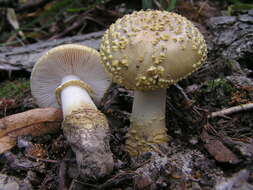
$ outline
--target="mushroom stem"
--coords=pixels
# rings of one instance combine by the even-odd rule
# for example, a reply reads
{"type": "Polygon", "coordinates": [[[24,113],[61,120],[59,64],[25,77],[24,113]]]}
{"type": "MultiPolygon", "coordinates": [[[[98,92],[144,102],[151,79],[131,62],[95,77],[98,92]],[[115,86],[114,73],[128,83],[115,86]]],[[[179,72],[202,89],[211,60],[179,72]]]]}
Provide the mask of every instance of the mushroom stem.
{"type": "MultiPolygon", "coordinates": [[[[63,114],[65,118],[67,114],[68,116],[72,111],[77,109],[78,108],[83,105],[87,105],[87,104],[94,108],[96,108],[96,107],[91,98],[88,92],[83,88],[79,86],[74,85],[70,85],[62,89],[61,94],[61,99],[63,114]]],[[[80,80],[77,76],[73,75],[68,75],[63,78],[62,81],[61,85],[62,85],[69,81],[74,80],[80,80]]]]}
{"type": "Polygon", "coordinates": [[[96,179],[100,177],[103,177],[109,173],[113,168],[113,160],[109,145],[109,126],[106,117],[98,110],[96,106],[93,102],[89,94],[92,91],[88,85],[81,80],[76,76],[72,75],[68,75],[62,79],[62,83],[61,84],[56,91],[57,97],[59,96],[58,93],[60,93],[62,107],[64,118],[62,125],[63,132],[71,146],[76,155],[77,164],[79,168],[80,174],[83,178],[90,179],[96,179]]]}
{"type": "Polygon", "coordinates": [[[50,50],[37,61],[33,69],[31,77],[31,91],[37,102],[42,107],[58,107],[57,103],[62,107],[64,118],[62,125],[63,132],[67,140],[76,156],[76,160],[80,177],[84,180],[92,180],[97,179],[109,174],[113,169],[114,165],[113,156],[109,146],[110,134],[109,124],[104,114],[100,112],[96,106],[101,100],[103,96],[110,84],[109,76],[106,75],[100,62],[100,55],[95,49],[80,45],[74,44],[65,44],[50,50]]]}
{"type": "Polygon", "coordinates": [[[148,91],[149,92],[141,91],[134,91],[134,97],[133,108],[131,118],[131,125],[129,131],[127,135],[126,145],[126,149],[131,156],[136,156],[144,152],[148,152],[154,148],[154,145],[166,143],[168,140],[167,131],[165,123],[165,117],[166,95],[166,89],[158,89],[160,90],[148,91]]]}

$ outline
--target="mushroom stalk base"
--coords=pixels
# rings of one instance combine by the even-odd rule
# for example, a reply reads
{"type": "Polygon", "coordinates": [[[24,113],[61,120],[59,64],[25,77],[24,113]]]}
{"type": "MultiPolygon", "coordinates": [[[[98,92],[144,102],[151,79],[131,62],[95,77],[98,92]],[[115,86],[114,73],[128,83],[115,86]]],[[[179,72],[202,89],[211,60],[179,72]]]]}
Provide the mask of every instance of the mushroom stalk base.
{"type": "Polygon", "coordinates": [[[126,145],[126,149],[128,153],[132,156],[137,156],[145,152],[156,151],[154,150],[158,145],[167,143],[169,139],[167,133],[165,121],[166,92],[166,88],[153,91],[146,92],[140,91],[134,91],[134,97],[133,108],[131,118],[131,123],[127,136],[126,145]]]}
{"type": "Polygon", "coordinates": [[[110,173],[113,169],[114,164],[112,154],[110,150],[109,144],[109,140],[110,134],[108,123],[104,115],[97,108],[90,97],[86,89],[81,86],[79,78],[73,75],[69,75],[62,79],[62,84],[59,88],[61,95],[61,102],[63,111],[64,119],[62,126],[64,134],[66,137],[76,155],[77,164],[79,169],[80,175],[83,179],[91,180],[99,178],[104,176],[110,173]]]}
{"type": "Polygon", "coordinates": [[[99,110],[88,104],[84,105],[77,109],[72,111],[71,114],[66,116],[64,120],[62,125],[63,131],[67,139],[76,155],[77,164],[79,168],[80,176],[84,179],[93,180],[104,176],[109,174],[112,170],[114,165],[112,154],[110,150],[109,143],[109,138],[110,134],[107,120],[103,114],[99,110]]]}

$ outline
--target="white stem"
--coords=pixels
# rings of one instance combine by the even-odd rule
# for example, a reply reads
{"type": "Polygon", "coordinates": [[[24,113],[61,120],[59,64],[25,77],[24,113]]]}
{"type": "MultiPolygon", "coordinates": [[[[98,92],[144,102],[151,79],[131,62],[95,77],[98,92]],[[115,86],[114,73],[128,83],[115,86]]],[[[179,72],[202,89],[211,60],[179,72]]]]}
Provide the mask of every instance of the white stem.
{"type": "Polygon", "coordinates": [[[166,95],[166,89],[159,89],[161,90],[149,91],[148,92],[136,91],[134,93],[134,97],[133,108],[131,118],[131,123],[130,127],[126,136],[127,137],[126,142],[126,149],[131,156],[136,156],[144,152],[147,152],[152,150],[154,146],[164,144],[168,142],[167,130],[165,124],[165,117],[166,95]]]}
{"type": "MultiPolygon", "coordinates": [[[[93,101],[86,90],[80,87],[76,86],[68,86],[61,91],[61,100],[63,113],[64,117],[67,115],[68,115],[74,110],[78,108],[82,105],[90,105],[95,108],[96,108],[95,103],[94,105],[93,101]]],[[[67,75],[69,76],[65,76],[62,80],[62,84],[66,83],[67,81],[74,80],[80,80],[77,76],[71,75],[67,75]]]]}
{"type": "Polygon", "coordinates": [[[151,91],[144,92],[146,91],[135,91],[134,94],[134,98],[132,114],[132,119],[139,123],[145,123],[162,116],[163,117],[165,116],[166,96],[166,89],[161,89],[157,90],[151,91]]]}

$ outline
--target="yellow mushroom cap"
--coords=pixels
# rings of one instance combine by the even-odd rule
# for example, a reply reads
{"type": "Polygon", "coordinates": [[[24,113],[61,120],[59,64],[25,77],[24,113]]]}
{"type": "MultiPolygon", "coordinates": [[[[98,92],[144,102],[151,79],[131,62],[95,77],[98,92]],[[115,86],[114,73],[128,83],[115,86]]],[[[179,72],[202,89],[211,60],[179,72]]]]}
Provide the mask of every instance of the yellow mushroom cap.
{"type": "Polygon", "coordinates": [[[111,74],[113,81],[130,89],[137,90],[153,90],[167,87],[186,77],[198,69],[201,64],[206,60],[207,50],[205,41],[202,35],[194,25],[187,19],[175,13],[153,10],[139,11],[123,17],[117,20],[105,33],[102,40],[100,50],[101,59],[107,71],[111,74]]]}

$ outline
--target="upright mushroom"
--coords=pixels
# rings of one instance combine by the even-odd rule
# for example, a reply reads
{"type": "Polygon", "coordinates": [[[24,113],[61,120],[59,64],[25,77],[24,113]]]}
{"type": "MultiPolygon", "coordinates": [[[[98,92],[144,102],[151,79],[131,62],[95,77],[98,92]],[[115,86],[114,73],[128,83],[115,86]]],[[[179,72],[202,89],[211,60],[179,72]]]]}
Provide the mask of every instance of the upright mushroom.
{"type": "Polygon", "coordinates": [[[201,64],[205,61],[207,53],[206,45],[203,37],[196,27],[187,19],[177,14],[164,11],[159,11],[150,10],[135,12],[118,19],[104,34],[100,48],[100,53],[103,64],[106,70],[111,74],[113,81],[130,89],[135,90],[134,97],[133,108],[131,118],[131,125],[127,135],[126,145],[126,149],[132,156],[136,156],[141,153],[150,151],[157,146],[165,144],[168,140],[165,123],[166,88],[171,85],[186,77],[198,69],[201,64]]]}
{"type": "Polygon", "coordinates": [[[40,107],[58,107],[61,105],[63,112],[64,120],[62,124],[63,131],[72,148],[75,153],[81,177],[86,178],[96,178],[101,177],[109,173],[113,168],[113,158],[109,146],[109,130],[108,123],[104,115],[97,109],[96,104],[98,104],[109,86],[110,81],[103,68],[100,63],[100,58],[99,54],[96,50],[80,45],[69,44],[56,47],[50,50],[39,59],[32,70],[31,79],[31,91],[37,102],[40,107]]]}

